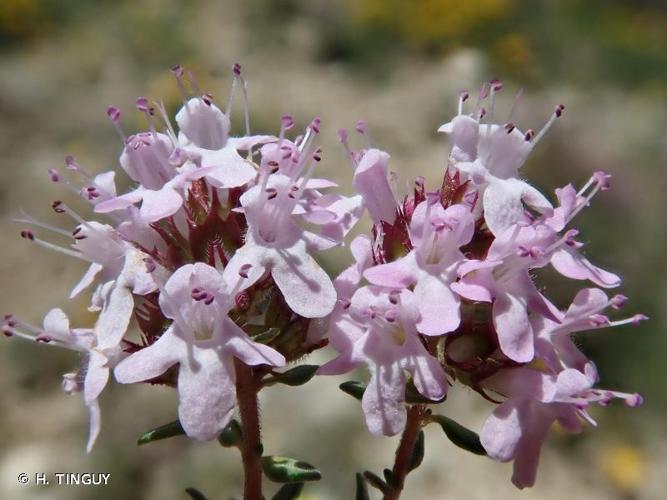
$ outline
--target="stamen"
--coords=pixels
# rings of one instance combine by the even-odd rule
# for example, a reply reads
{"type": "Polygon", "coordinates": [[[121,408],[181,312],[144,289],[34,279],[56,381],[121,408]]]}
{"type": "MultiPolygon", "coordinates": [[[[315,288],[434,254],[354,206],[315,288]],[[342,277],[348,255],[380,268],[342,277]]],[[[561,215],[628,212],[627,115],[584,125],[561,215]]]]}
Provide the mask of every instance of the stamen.
{"type": "Polygon", "coordinates": [[[489,89],[490,87],[489,96],[489,105],[488,118],[491,123],[493,121],[493,117],[495,102],[495,94],[504,88],[501,81],[497,79],[492,79],[489,83],[489,89]]]}
{"type": "Polygon", "coordinates": [[[240,277],[247,279],[249,275],[248,273],[252,266],[251,264],[247,263],[248,264],[243,264],[239,269],[238,274],[239,272],[240,277]]]}
{"type": "Polygon", "coordinates": [[[65,254],[66,255],[86,261],[89,261],[79,252],[75,251],[65,248],[59,246],[40,239],[35,237],[31,231],[27,230],[22,230],[20,233],[21,237],[31,241],[42,247],[65,254]]]}
{"type": "Polygon", "coordinates": [[[510,122],[512,121],[517,108],[521,100],[523,93],[523,89],[519,89],[516,95],[515,96],[512,106],[508,115],[507,121],[510,122]]]}
{"type": "Polygon", "coordinates": [[[611,307],[617,310],[619,310],[626,304],[628,300],[627,296],[620,294],[618,294],[613,297],[612,298],[610,302],[611,303],[611,307]]]}
{"type": "Polygon", "coordinates": [[[121,117],[120,109],[114,106],[108,106],[107,110],[107,114],[113,123],[116,130],[124,143],[127,138],[120,124],[120,115],[121,117]]]}
{"type": "Polygon", "coordinates": [[[285,134],[288,130],[292,129],[294,125],[294,121],[291,115],[285,114],[281,118],[281,126],[279,135],[278,146],[279,149],[284,141],[285,134]]]}
{"type": "Polygon", "coordinates": [[[469,98],[469,94],[467,90],[463,90],[459,93],[458,106],[458,110],[457,115],[462,115],[463,111],[463,103],[469,98]]]}
{"type": "Polygon", "coordinates": [[[18,218],[12,219],[13,222],[19,223],[28,224],[45,229],[64,236],[69,237],[71,236],[69,232],[58,227],[45,223],[33,218],[33,217],[21,210],[20,213],[22,217],[18,218]]]}
{"type": "Polygon", "coordinates": [[[551,127],[557,118],[561,117],[563,112],[565,108],[562,104],[556,106],[553,114],[535,138],[533,144],[535,145],[541,140],[551,127]]]}
{"type": "Polygon", "coordinates": [[[338,138],[344,149],[347,157],[348,157],[354,170],[355,170],[358,164],[356,160],[354,154],[350,148],[348,140],[349,135],[347,130],[341,127],[338,131],[338,138]]]}
{"type": "Polygon", "coordinates": [[[395,309],[390,309],[385,312],[384,318],[391,323],[395,322],[398,317],[398,311],[395,309]]]}
{"type": "Polygon", "coordinates": [[[175,78],[177,83],[178,89],[187,112],[190,112],[188,101],[188,93],[187,93],[183,83],[183,77],[185,73],[183,66],[179,64],[172,67],[171,71],[175,78]]]}
{"type": "Polygon", "coordinates": [[[92,226],[89,222],[84,219],[76,212],[69,207],[61,201],[58,200],[53,202],[52,206],[53,210],[57,213],[66,213],[77,222],[92,231],[96,231],[96,228],[92,226]]]}

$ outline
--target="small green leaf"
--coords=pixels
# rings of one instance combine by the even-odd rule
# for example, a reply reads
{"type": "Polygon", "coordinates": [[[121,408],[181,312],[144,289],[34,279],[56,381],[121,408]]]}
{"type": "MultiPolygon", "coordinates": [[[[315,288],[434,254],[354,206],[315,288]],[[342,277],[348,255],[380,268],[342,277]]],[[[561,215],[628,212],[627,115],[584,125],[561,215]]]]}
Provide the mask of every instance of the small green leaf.
{"type": "Polygon", "coordinates": [[[396,487],[397,483],[396,479],[391,469],[386,468],[384,469],[383,470],[383,475],[387,484],[391,487],[396,487]]]}
{"type": "Polygon", "coordinates": [[[219,443],[224,447],[236,447],[240,446],[243,440],[242,428],[238,421],[233,418],[227,426],[226,426],[218,437],[219,443]]]}
{"type": "Polygon", "coordinates": [[[347,394],[361,401],[366,388],[366,384],[362,382],[356,381],[348,381],[339,385],[340,389],[347,394]]]}
{"type": "Polygon", "coordinates": [[[419,467],[423,461],[425,450],[425,436],[423,431],[420,431],[414,446],[412,454],[410,458],[409,467],[409,472],[419,467]]]}
{"type": "Polygon", "coordinates": [[[298,498],[302,491],[304,487],[304,482],[298,482],[296,483],[289,483],[282,486],[272,498],[272,500],[294,500],[298,498]]]}
{"type": "Polygon", "coordinates": [[[278,456],[266,456],[261,459],[262,468],[266,476],[272,481],[280,483],[290,483],[306,481],[314,481],[322,479],[321,472],[313,466],[305,462],[288,457],[278,456]]]}
{"type": "Polygon", "coordinates": [[[370,500],[369,494],[366,481],[364,477],[361,473],[356,473],[356,487],[355,500],[370,500]]]}
{"type": "Polygon", "coordinates": [[[441,399],[437,400],[432,400],[422,395],[416,388],[412,380],[409,380],[406,385],[405,394],[405,399],[406,403],[413,404],[436,404],[444,402],[447,399],[445,394],[441,399]]]}
{"type": "Polygon", "coordinates": [[[450,441],[461,448],[478,455],[486,455],[486,451],[481,444],[478,434],[470,430],[451,419],[442,415],[432,415],[431,420],[436,422],[440,425],[450,441]]]}
{"type": "Polygon", "coordinates": [[[370,471],[365,471],[363,474],[364,477],[369,484],[379,490],[384,494],[388,494],[391,490],[390,486],[381,478],[372,472],[370,471]]]}
{"type": "Polygon", "coordinates": [[[276,338],[280,333],[280,328],[269,328],[263,332],[256,335],[252,337],[253,341],[260,343],[267,344],[276,338]]]}
{"type": "Polygon", "coordinates": [[[139,445],[146,444],[155,441],[185,434],[185,432],[178,420],[172,422],[148,431],[143,434],[138,438],[137,443],[139,445]]]}
{"type": "Polygon", "coordinates": [[[274,373],[264,381],[264,386],[269,386],[278,383],[284,384],[290,386],[299,386],[304,384],[311,380],[319,367],[319,365],[301,365],[293,368],[282,373],[274,373]]]}
{"type": "Polygon", "coordinates": [[[207,500],[207,499],[203,493],[196,489],[191,487],[190,487],[185,489],[185,492],[189,495],[192,500],[207,500]]]}

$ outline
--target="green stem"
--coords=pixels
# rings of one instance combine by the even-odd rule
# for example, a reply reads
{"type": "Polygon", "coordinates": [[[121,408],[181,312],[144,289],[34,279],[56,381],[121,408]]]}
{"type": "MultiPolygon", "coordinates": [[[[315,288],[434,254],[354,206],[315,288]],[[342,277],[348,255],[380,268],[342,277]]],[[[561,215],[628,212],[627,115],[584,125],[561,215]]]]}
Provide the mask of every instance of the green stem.
{"type": "Polygon", "coordinates": [[[262,472],[261,463],[262,449],[257,395],[260,385],[252,369],[239,360],[235,359],[236,385],[236,392],[243,433],[243,440],[241,450],[244,472],[244,500],[262,500],[262,472]]]}
{"type": "Polygon", "coordinates": [[[403,490],[405,479],[409,472],[410,462],[421,427],[424,405],[417,404],[412,406],[408,409],[407,420],[399,445],[396,451],[392,474],[395,483],[390,485],[390,490],[384,495],[383,500],[398,500],[403,490]]]}

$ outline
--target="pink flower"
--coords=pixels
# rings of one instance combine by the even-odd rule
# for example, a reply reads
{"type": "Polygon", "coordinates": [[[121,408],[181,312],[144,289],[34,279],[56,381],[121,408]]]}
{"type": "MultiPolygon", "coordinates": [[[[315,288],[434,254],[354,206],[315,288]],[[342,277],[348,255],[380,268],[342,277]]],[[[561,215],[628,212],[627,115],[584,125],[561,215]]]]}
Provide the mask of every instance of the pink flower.
{"type": "MultiPolygon", "coordinates": [[[[549,201],[536,189],[518,178],[518,172],[529,154],[563,110],[563,106],[558,106],[548,123],[537,136],[531,131],[523,133],[512,123],[501,125],[480,123],[485,113],[482,109],[475,110],[476,118],[462,114],[463,98],[459,104],[459,114],[452,121],[441,126],[438,131],[450,134],[453,142],[450,163],[459,171],[465,174],[482,198],[485,222],[495,236],[522,218],[524,210],[522,202],[540,213],[550,213],[552,207],[549,201]]],[[[491,89],[491,99],[495,92],[491,89]]]]}
{"type": "Polygon", "coordinates": [[[575,369],[566,369],[555,375],[546,374],[527,368],[513,368],[501,372],[484,381],[485,386],[509,398],[500,405],[486,421],[480,434],[482,444],[491,458],[504,462],[514,460],[514,474],[511,481],[519,488],[530,487],[535,483],[540,451],[554,421],[558,421],[568,432],[579,433],[582,428],[582,420],[595,424],[585,409],[591,403],[607,404],[612,397],[623,398],[629,406],[641,405],[642,399],[639,395],[592,389],[596,373],[583,373],[575,369]]]}
{"type": "Polygon", "coordinates": [[[389,224],[393,224],[396,218],[397,206],[394,196],[387,179],[387,165],[390,155],[383,151],[372,148],[364,152],[355,169],[353,181],[355,190],[363,196],[363,204],[367,209],[374,223],[379,223],[383,221],[389,224]]]}
{"type": "Polygon", "coordinates": [[[81,369],[76,373],[65,374],[63,380],[63,389],[69,393],[83,392],[84,402],[89,412],[90,417],[89,437],[86,449],[89,453],[95,444],[101,428],[101,416],[98,398],[108,382],[110,369],[122,358],[123,354],[119,345],[125,331],[122,325],[118,325],[121,335],[110,334],[109,326],[116,321],[113,305],[104,308],[93,329],[71,329],[67,315],[60,309],[51,309],[45,317],[42,330],[8,315],[5,318],[4,332],[9,335],[74,350],[83,354],[81,369]]]}
{"type": "Polygon", "coordinates": [[[342,351],[338,357],[321,366],[317,373],[324,375],[344,374],[360,365],[366,365],[372,375],[361,401],[369,430],[374,434],[394,435],[404,428],[406,420],[405,398],[406,372],[410,373],[416,388],[425,397],[434,400],[440,400],[447,393],[447,381],[445,373],[436,358],[430,355],[420,340],[416,327],[420,318],[413,294],[406,290],[399,292],[372,286],[356,290],[345,310],[349,318],[339,318],[335,325],[335,347],[342,351]],[[348,336],[348,341],[343,343],[341,336],[348,336]]]}
{"type": "Polygon", "coordinates": [[[556,323],[540,315],[536,315],[531,318],[531,323],[536,334],[536,346],[537,356],[548,364],[550,369],[555,372],[569,368],[574,368],[583,373],[595,373],[596,369],[594,364],[583,355],[571,338],[572,334],[583,331],[587,331],[639,322],[647,318],[642,315],[636,315],[622,320],[612,321],[601,313],[610,307],[617,309],[621,307],[627,299],[624,295],[616,295],[610,299],[602,290],[594,288],[588,288],[579,291],[563,316],[560,323],[556,323]]]}
{"type": "MultiPolygon", "coordinates": [[[[149,380],[162,374],[172,366],[178,363],[179,420],[188,435],[199,440],[213,440],[228,423],[235,405],[235,374],[233,364],[233,356],[250,365],[261,365],[282,366],[285,362],[284,356],[269,347],[252,341],[227,315],[229,310],[235,306],[235,295],[239,288],[232,289],[217,270],[203,263],[181,266],[169,279],[161,290],[159,301],[163,314],[174,322],[155,343],[134,353],[119,364],[114,371],[117,380],[121,383],[132,383],[149,380]]],[[[236,275],[237,282],[242,278],[236,275]]]]}
{"type": "Polygon", "coordinates": [[[325,316],[331,312],[336,300],[336,293],[330,278],[310,254],[310,250],[323,250],[340,243],[342,238],[358,219],[360,213],[361,197],[351,198],[322,196],[310,183],[315,165],[320,159],[318,151],[313,151],[312,142],[320,121],[314,120],[305,138],[300,142],[297,165],[293,167],[291,176],[264,170],[260,184],[246,191],[240,199],[248,226],[244,245],[238,249],[224,270],[226,279],[233,279],[243,267],[249,277],[243,287],[250,286],[269,273],[283,294],[287,303],[294,312],[305,317],[316,318],[325,316]],[[319,234],[301,227],[303,223],[323,227],[319,234]]]}
{"type": "Polygon", "coordinates": [[[414,286],[414,293],[421,318],[417,325],[418,332],[428,335],[441,335],[455,330],[460,324],[460,298],[450,290],[450,286],[457,278],[456,268],[465,259],[459,248],[470,242],[474,231],[474,220],[468,208],[463,205],[453,205],[445,210],[439,201],[432,202],[427,200],[419,204],[414,211],[410,226],[410,239],[414,248],[407,255],[389,263],[376,266],[366,270],[364,276],[373,284],[399,289],[414,286]]]}

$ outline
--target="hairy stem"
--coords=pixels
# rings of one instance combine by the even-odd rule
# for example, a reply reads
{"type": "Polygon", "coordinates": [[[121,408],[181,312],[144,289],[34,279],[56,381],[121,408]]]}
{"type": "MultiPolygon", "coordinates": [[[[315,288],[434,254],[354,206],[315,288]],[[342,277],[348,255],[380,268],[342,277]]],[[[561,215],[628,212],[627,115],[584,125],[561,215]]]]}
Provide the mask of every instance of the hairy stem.
{"type": "Polygon", "coordinates": [[[241,450],[244,472],[244,500],[262,500],[262,474],[261,461],[262,451],[257,395],[260,386],[252,368],[235,358],[236,386],[236,392],[243,433],[243,440],[241,450]]]}
{"type": "Polygon", "coordinates": [[[392,471],[394,480],[393,484],[389,485],[391,489],[384,495],[383,500],[398,500],[403,490],[405,479],[409,472],[410,462],[421,427],[424,405],[413,405],[408,409],[406,425],[401,437],[400,442],[395,454],[395,459],[392,471]]]}

